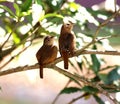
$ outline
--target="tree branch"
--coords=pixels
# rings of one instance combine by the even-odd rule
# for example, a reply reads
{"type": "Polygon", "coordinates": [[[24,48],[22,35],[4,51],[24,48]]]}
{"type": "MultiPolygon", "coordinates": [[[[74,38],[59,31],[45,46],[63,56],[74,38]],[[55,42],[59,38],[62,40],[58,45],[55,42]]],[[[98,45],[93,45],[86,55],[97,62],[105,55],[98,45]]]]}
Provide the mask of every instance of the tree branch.
{"type": "MultiPolygon", "coordinates": [[[[76,80],[78,84],[79,82],[79,81],[84,83],[84,85],[88,85],[96,88],[99,89],[100,92],[108,97],[116,104],[117,104],[116,98],[115,100],[107,91],[105,91],[100,85],[100,84],[95,83],[91,83],[90,81],[85,78],[81,76],[72,74],[69,72],[65,70],[63,70],[55,65],[57,63],[63,60],[62,59],[60,56],[59,58],[58,58],[53,62],[45,66],[45,68],[51,68],[58,72],[63,74],[68,77],[74,80],[75,82],[76,80]]],[[[29,66],[28,65],[20,67],[13,68],[3,71],[0,72],[0,76],[11,74],[17,72],[19,72],[29,70],[35,69],[39,68],[39,64],[37,62],[37,64],[29,66]]],[[[105,52],[100,51],[96,51],[90,50],[92,51],[84,50],[82,53],[83,54],[105,54],[109,55],[107,54],[112,55],[120,55],[120,52],[114,51],[116,52],[110,51],[103,51],[105,52]]],[[[78,50],[74,53],[76,54],[72,57],[76,56],[79,56],[81,53],[79,53],[80,50],[78,50]]]]}
{"type": "MultiPolygon", "coordinates": [[[[1,76],[14,73],[17,72],[19,72],[29,70],[35,69],[39,68],[39,65],[37,64],[33,65],[29,66],[27,65],[20,67],[19,67],[8,69],[4,71],[2,71],[0,72],[0,76],[1,76]]],[[[70,56],[72,57],[77,56],[84,54],[96,54],[109,55],[120,55],[120,52],[116,51],[103,51],[89,50],[85,50],[82,52],[79,51],[82,49],[75,51],[75,52],[74,56],[70,56]]],[[[62,58],[60,57],[58,57],[55,61],[45,66],[46,68],[50,68],[54,67],[54,65],[60,62],[61,60],[62,62],[62,58]]]]}
{"type": "Polygon", "coordinates": [[[68,103],[68,104],[72,104],[78,100],[86,96],[87,96],[91,95],[89,93],[85,93],[81,95],[76,98],[75,98],[68,103]]]}

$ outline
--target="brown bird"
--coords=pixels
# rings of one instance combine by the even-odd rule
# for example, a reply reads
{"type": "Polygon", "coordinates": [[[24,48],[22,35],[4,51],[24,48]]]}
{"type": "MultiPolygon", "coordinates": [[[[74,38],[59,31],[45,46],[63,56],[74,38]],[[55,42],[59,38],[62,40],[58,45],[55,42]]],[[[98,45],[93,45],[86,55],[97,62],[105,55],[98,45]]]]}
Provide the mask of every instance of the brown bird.
{"type": "Polygon", "coordinates": [[[43,78],[43,69],[44,65],[48,64],[52,62],[56,59],[57,55],[58,48],[57,50],[57,48],[54,44],[54,37],[52,36],[46,36],[43,43],[42,47],[40,48],[36,54],[36,57],[40,66],[40,78],[43,78]]]}
{"type": "Polygon", "coordinates": [[[73,27],[73,23],[70,21],[66,22],[68,23],[63,23],[63,25],[62,25],[59,39],[59,50],[62,57],[64,61],[64,68],[67,69],[68,69],[68,60],[69,56],[74,54],[75,49],[76,45],[75,40],[75,36],[73,32],[72,31],[73,27]]]}

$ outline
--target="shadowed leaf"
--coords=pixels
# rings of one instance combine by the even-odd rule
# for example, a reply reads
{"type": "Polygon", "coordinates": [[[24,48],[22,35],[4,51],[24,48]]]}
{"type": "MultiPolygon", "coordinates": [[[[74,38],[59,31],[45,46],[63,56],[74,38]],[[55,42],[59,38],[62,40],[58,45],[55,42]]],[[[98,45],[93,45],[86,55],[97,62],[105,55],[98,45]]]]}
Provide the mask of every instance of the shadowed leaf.
{"type": "Polygon", "coordinates": [[[65,88],[59,93],[62,94],[67,94],[74,93],[78,91],[81,91],[81,89],[76,87],[68,87],[70,88],[65,88]]]}

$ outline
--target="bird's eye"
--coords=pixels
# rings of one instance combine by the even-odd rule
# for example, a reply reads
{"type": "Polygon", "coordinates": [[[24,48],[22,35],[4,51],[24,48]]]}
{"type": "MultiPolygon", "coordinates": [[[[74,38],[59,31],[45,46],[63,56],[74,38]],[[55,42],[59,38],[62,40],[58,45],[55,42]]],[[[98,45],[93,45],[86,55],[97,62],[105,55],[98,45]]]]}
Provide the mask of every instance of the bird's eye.
{"type": "Polygon", "coordinates": [[[66,24],[68,26],[71,24],[66,24]]]}

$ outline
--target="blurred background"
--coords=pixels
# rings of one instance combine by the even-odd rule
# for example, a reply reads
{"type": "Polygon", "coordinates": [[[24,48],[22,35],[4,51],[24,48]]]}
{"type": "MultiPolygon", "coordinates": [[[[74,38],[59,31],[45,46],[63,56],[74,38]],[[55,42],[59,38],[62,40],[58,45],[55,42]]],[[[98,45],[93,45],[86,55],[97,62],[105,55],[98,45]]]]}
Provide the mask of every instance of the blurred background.
{"type": "MultiPolygon", "coordinates": [[[[0,71],[2,71],[20,66],[29,65],[34,65],[37,61],[35,55],[38,50],[42,45],[43,39],[46,35],[51,35],[56,37],[55,43],[58,47],[58,39],[63,19],[65,16],[69,16],[73,18],[76,23],[73,30],[77,38],[76,41],[78,50],[79,49],[91,41],[93,37],[98,26],[110,16],[119,9],[120,1],[118,0],[1,0],[0,3],[0,71]]],[[[5,75],[0,77],[0,88],[1,86],[0,95],[0,104],[51,104],[55,98],[68,82],[69,78],[51,69],[45,68],[44,73],[44,79],[39,78],[39,69],[25,71],[12,74],[5,75]]],[[[120,22],[120,17],[118,16],[113,19],[104,27],[100,30],[97,38],[110,36],[114,35],[118,37],[107,38],[88,48],[90,49],[116,51],[114,50],[120,51],[120,28],[119,30],[120,22]]],[[[96,63],[92,63],[92,57],[88,55],[83,56],[85,57],[70,58],[71,62],[75,65],[71,64],[70,67],[69,72],[74,73],[75,69],[80,71],[80,75],[87,77],[94,78],[94,75],[88,73],[88,70],[92,70],[93,73],[95,68],[89,69],[96,63]],[[79,67],[84,61],[85,63],[84,68],[79,67]]],[[[100,60],[100,67],[104,68],[108,66],[112,66],[109,72],[113,69],[120,65],[120,56],[104,55],[98,55],[97,60],[100,60]]],[[[65,94],[60,95],[55,104],[67,104],[73,99],[83,94],[83,91],[76,91],[75,93],[65,94]]],[[[96,104],[103,104],[99,102],[99,100],[94,98],[94,96],[87,96],[78,100],[73,104],[89,104],[87,103],[96,104]]],[[[97,95],[103,100],[104,104],[109,104],[113,104],[113,102],[105,96],[101,94],[97,95]]],[[[120,80],[119,82],[120,74],[114,75],[118,76],[113,78],[110,84],[117,83],[116,85],[120,86],[120,80]]],[[[120,92],[111,94],[115,97],[120,101],[120,92]]],[[[62,68],[64,64],[61,62],[56,65],[62,68]]],[[[77,85],[73,82],[68,86],[73,86],[77,87],[77,85]]],[[[106,79],[99,76],[100,80],[104,82],[106,79]]],[[[110,81],[105,82],[106,83],[110,81]]]]}

